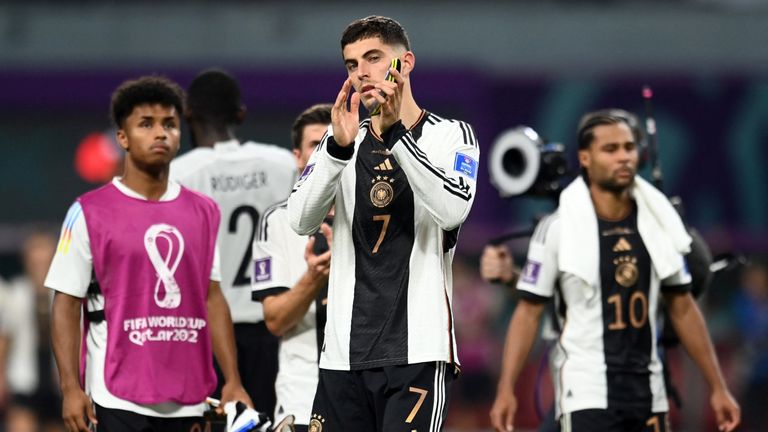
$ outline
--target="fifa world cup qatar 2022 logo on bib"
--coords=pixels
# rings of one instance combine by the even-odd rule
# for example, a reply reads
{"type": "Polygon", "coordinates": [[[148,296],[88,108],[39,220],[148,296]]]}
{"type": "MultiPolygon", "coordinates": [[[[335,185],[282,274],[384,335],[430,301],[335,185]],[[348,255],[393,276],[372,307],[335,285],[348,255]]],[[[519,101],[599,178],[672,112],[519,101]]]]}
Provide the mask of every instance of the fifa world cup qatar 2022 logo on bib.
{"type": "Polygon", "coordinates": [[[173,309],[178,308],[181,302],[181,292],[174,276],[184,253],[184,238],[176,227],[166,224],[156,224],[149,227],[145,233],[144,238],[145,248],[158,277],[154,289],[154,299],[157,306],[166,309],[173,309]]]}

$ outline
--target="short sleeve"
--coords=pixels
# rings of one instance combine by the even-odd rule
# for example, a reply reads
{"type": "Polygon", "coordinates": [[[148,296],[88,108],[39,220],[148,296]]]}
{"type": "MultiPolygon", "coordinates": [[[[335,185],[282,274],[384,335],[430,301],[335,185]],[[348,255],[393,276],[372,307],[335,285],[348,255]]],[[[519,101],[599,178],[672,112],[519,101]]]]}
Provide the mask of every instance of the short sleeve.
{"type": "Polygon", "coordinates": [[[662,280],[661,287],[662,292],[667,293],[684,293],[692,291],[692,278],[687,261],[681,254],[680,258],[683,262],[681,269],[677,272],[662,280]]]}
{"type": "Polygon", "coordinates": [[[70,207],[64,222],[56,252],[52,260],[45,282],[45,287],[80,298],[85,298],[91,280],[92,270],[92,257],[89,238],[84,214],[80,203],[76,202],[70,207]]]}
{"type": "Polygon", "coordinates": [[[217,238],[214,250],[214,254],[210,278],[210,281],[221,282],[220,259],[220,254],[219,239],[217,238]]]}
{"type": "Polygon", "coordinates": [[[545,301],[553,297],[558,274],[557,248],[559,236],[559,225],[557,213],[543,218],[537,226],[531,239],[526,261],[518,281],[517,287],[520,297],[534,301],[545,301]]]}
{"type": "Polygon", "coordinates": [[[286,222],[286,213],[284,209],[266,214],[262,231],[259,237],[253,244],[253,259],[252,300],[260,301],[267,296],[276,294],[288,290],[293,284],[289,267],[291,261],[288,255],[287,246],[290,242],[286,235],[286,230],[292,233],[286,222]]]}

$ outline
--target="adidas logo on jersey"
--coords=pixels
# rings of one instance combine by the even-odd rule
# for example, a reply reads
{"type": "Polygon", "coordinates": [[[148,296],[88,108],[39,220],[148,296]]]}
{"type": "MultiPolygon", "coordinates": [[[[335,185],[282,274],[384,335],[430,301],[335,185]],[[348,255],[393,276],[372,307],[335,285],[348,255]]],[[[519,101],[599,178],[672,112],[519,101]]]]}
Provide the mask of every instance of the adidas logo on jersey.
{"type": "Polygon", "coordinates": [[[374,170],[381,171],[386,171],[393,170],[393,167],[390,162],[389,158],[388,157],[385,161],[378,165],[379,166],[374,167],[374,170]]]}
{"type": "Polygon", "coordinates": [[[632,250],[631,244],[623,237],[621,237],[614,246],[613,248],[613,252],[627,252],[632,250]]]}

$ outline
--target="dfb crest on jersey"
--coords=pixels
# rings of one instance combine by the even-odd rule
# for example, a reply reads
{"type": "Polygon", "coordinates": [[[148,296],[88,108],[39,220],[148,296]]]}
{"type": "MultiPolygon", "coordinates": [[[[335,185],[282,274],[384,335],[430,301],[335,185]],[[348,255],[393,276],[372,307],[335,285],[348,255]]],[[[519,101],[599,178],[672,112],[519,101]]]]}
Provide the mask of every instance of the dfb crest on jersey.
{"type": "Polygon", "coordinates": [[[323,424],[325,420],[321,415],[316,414],[312,414],[312,417],[310,421],[308,431],[311,432],[322,432],[323,428],[323,424]]]}
{"type": "Polygon", "coordinates": [[[622,256],[617,258],[613,261],[616,266],[615,279],[618,284],[624,287],[632,287],[637,281],[639,273],[637,265],[637,258],[632,256],[622,256]]]}
{"type": "Polygon", "coordinates": [[[371,181],[373,185],[370,191],[370,198],[373,205],[379,208],[383,208],[390,204],[394,196],[394,190],[391,184],[394,183],[394,178],[390,178],[387,176],[376,176],[376,178],[371,181]]]}

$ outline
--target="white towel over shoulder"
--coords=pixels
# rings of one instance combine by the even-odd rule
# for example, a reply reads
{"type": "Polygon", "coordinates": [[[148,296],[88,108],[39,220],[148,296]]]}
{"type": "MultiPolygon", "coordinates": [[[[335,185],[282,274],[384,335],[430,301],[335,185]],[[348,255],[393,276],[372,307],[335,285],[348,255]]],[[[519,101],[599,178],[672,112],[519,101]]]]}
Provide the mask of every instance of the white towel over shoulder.
{"type": "MultiPolygon", "coordinates": [[[[659,278],[663,280],[680,270],[684,264],[682,256],[690,251],[691,238],[688,234],[679,216],[665,195],[637,175],[632,191],[638,210],[637,220],[638,230],[649,253],[653,267],[659,278]]],[[[591,286],[595,285],[599,278],[599,242],[597,218],[588,187],[582,178],[578,177],[564,189],[560,197],[559,209],[561,225],[559,251],[560,270],[571,273],[581,278],[591,286]]]]}

